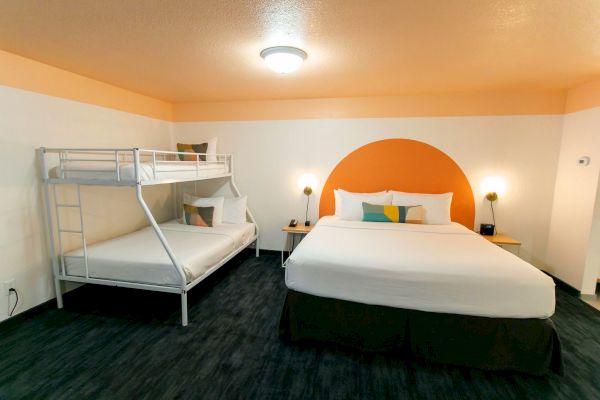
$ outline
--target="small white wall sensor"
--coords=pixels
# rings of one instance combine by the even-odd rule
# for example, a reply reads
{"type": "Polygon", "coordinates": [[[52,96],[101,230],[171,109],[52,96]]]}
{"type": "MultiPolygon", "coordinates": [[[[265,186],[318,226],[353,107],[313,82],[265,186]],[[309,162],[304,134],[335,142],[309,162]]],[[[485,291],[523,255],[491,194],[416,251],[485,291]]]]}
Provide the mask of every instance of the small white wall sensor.
{"type": "Polygon", "coordinates": [[[586,156],[585,156],[578,158],[578,165],[581,166],[588,166],[590,163],[590,157],[586,156]]]}

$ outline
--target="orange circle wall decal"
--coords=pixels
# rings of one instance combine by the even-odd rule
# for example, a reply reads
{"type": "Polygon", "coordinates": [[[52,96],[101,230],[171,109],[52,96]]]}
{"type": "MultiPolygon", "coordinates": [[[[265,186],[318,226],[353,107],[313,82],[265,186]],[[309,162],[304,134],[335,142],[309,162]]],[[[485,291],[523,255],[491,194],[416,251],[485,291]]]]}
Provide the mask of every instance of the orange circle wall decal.
{"type": "Polygon", "coordinates": [[[342,189],[354,192],[372,192],[390,190],[418,193],[454,193],[451,208],[451,219],[473,230],[475,214],[473,192],[468,180],[458,164],[442,151],[428,144],[419,141],[407,139],[387,139],[370,143],[359,148],[348,155],[338,163],[329,176],[325,184],[321,195],[319,213],[320,217],[334,214],[335,210],[334,189],[342,189]]]}

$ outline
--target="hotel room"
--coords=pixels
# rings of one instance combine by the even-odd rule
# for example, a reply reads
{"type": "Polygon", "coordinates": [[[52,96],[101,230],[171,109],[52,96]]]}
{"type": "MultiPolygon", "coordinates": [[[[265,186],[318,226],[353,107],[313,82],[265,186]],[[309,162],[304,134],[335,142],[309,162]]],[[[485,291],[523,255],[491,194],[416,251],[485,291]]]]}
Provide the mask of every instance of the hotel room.
{"type": "Polygon", "coordinates": [[[2,190],[0,205],[0,399],[118,398],[187,399],[577,398],[600,399],[600,106],[600,3],[591,0],[321,1],[56,1],[6,0],[0,7],[0,183],[2,190]]]}

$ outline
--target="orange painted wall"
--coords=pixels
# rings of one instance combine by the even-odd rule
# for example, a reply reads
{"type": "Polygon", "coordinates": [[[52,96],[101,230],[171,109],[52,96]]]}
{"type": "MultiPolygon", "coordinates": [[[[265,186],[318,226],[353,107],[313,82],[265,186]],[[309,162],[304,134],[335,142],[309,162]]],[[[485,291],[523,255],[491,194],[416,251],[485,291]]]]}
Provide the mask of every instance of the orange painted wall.
{"type": "Polygon", "coordinates": [[[101,106],[164,120],[172,120],[172,104],[136,93],[105,83],[19,56],[0,50],[0,85],[8,86],[49,95],[101,106]]]}
{"type": "Polygon", "coordinates": [[[332,118],[407,117],[440,116],[507,115],[557,114],[563,113],[565,102],[565,91],[553,91],[551,92],[500,92],[464,94],[416,95],[405,96],[337,98],[260,101],[194,103],[174,103],[173,120],[178,122],[193,121],[302,119],[332,118]]]}
{"type": "Polygon", "coordinates": [[[521,91],[431,94],[396,96],[249,101],[191,103],[171,103],[140,94],[7,52],[0,50],[0,85],[8,86],[54,96],[175,122],[241,120],[271,120],[294,119],[395,117],[456,116],[519,115],[562,114],[600,106],[600,80],[582,84],[569,90],[545,91],[521,91]]]}
{"type": "Polygon", "coordinates": [[[596,80],[579,85],[572,88],[568,91],[565,106],[565,113],[569,113],[600,106],[600,80],[596,80]]]}
{"type": "Polygon", "coordinates": [[[394,190],[418,193],[454,193],[451,208],[451,219],[473,230],[475,211],[473,192],[466,176],[457,164],[447,155],[435,147],[419,141],[407,139],[387,139],[370,143],[357,149],[340,161],[330,174],[322,190],[319,209],[320,217],[334,214],[335,210],[334,189],[342,189],[355,192],[373,192],[387,190],[394,190]]]}

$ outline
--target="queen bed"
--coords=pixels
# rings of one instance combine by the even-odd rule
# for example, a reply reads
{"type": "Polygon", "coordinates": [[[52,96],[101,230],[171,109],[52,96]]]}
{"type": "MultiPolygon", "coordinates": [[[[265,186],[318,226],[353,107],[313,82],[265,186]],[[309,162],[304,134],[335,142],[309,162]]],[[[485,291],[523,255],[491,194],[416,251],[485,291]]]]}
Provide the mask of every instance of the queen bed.
{"type": "Polygon", "coordinates": [[[286,263],[286,284],[289,289],[307,294],[369,304],[434,312],[497,318],[549,318],[554,312],[554,283],[551,278],[511,253],[504,250],[457,223],[446,225],[423,225],[352,221],[344,221],[332,215],[321,219],[308,237],[300,243],[286,263]]]}
{"type": "MultiPolygon", "coordinates": [[[[446,186],[422,187],[432,180],[418,179],[422,188],[410,187],[414,191],[437,193],[454,190],[453,219],[461,221],[437,225],[421,225],[343,220],[338,216],[332,216],[332,188],[349,186],[355,191],[374,192],[390,186],[390,181],[381,181],[369,186],[375,179],[364,173],[365,185],[357,186],[356,180],[344,182],[345,171],[352,170],[347,164],[354,156],[363,165],[368,165],[360,149],[340,163],[332,173],[324,187],[320,208],[322,217],[315,227],[297,247],[286,263],[286,283],[288,290],[280,322],[280,338],[293,342],[316,341],[350,346],[361,350],[398,352],[424,360],[494,370],[513,370],[542,375],[549,371],[562,372],[560,343],[551,319],[555,308],[554,281],[535,267],[484,239],[464,225],[473,223],[473,198],[468,182],[459,169],[468,190],[461,189],[459,178],[446,181],[446,186]]],[[[402,159],[402,151],[415,154],[414,143],[396,143],[393,160],[402,159]]],[[[393,171],[403,170],[397,165],[383,165],[393,171]]]]}

